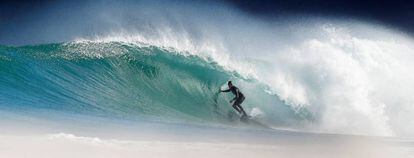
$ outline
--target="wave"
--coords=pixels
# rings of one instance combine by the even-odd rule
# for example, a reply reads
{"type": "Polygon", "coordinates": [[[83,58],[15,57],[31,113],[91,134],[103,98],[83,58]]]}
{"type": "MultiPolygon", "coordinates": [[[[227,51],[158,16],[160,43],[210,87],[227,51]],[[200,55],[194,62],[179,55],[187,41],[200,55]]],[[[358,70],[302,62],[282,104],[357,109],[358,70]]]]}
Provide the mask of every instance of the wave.
{"type": "MultiPolygon", "coordinates": [[[[219,95],[218,91],[225,82],[232,78],[236,83],[247,82],[258,85],[255,89],[246,93],[260,93],[264,97],[258,98],[248,97],[245,107],[255,115],[260,115],[260,109],[266,107],[259,104],[253,106],[253,103],[265,98],[269,100],[272,96],[262,91],[263,86],[252,80],[245,79],[235,72],[228,71],[214,62],[203,59],[199,57],[169,50],[154,46],[141,46],[119,42],[73,42],[69,43],[50,44],[33,46],[13,47],[1,46],[0,51],[0,101],[1,109],[16,111],[23,111],[46,110],[50,112],[56,111],[70,113],[117,118],[153,120],[170,122],[217,123],[226,123],[234,121],[235,115],[227,100],[232,96],[224,94],[219,95]]],[[[288,105],[281,109],[292,119],[305,119],[297,115],[288,105]]],[[[287,122],[280,119],[272,123],[281,125],[287,122]]],[[[280,118],[280,108],[276,114],[280,118]]]]}
{"type": "Polygon", "coordinates": [[[217,90],[228,80],[232,80],[245,94],[247,98],[243,106],[259,120],[273,126],[336,133],[376,135],[387,136],[412,136],[413,92],[413,39],[393,31],[370,24],[365,24],[357,21],[343,22],[317,19],[309,22],[309,28],[298,24],[284,23],[271,28],[254,23],[254,27],[246,24],[243,29],[230,29],[236,26],[229,24],[222,24],[230,28],[213,30],[197,27],[191,32],[185,28],[179,29],[166,25],[159,25],[152,31],[127,30],[89,39],[78,39],[73,42],[16,47],[0,46],[0,108],[9,111],[23,111],[34,114],[39,110],[45,110],[50,113],[54,111],[69,113],[127,119],[137,119],[182,122],[232,124],[232,110],[228,102],[231,96],[227,94],[217,94],[217,90]]]}
{"type": "Polygon", "coordinates": [[[412,127],[400,122],[412,123],[412,107],[413,99],[411,95],[413,91],[410,87],[414,86],[412,71],[414,57],[411,52],[413,40],[403,34],[374,25],[356,21],[346,22],[316,20],[308,27],[288,25],[297,29],[288,35],[273,36],[270,32],[284,32],[287,26],[278,26],[270,29],[266,27],[251,28],[241,31],[237,30],[233,31],[221,32],[221,37],[235,37],[230,40],[219,38],[213,33],[206,33],[201,39],[190,36],[188,32],[164,28],[158,28],[157,35],[150,36],[137,32],[113,34],[87,40],[77,40],[81,43],[88,42],[96,42],[100,43],[117,42],[131,43],[147,46],[156,46],[160,48],[174,48],[172,52],[187,56],[196,56],[208,62],[214,62],[230,75],[231,79],[238,79],[237,83],[248,96],[246,106],[254,113],[261,114],[266,123],[277,126],[322,132],[390,136],[411,136],[412,127]],[[256,36],[250,36],[252,31],[256,36]],[[256,106],[260,110],[253,110],[256,106]]]}

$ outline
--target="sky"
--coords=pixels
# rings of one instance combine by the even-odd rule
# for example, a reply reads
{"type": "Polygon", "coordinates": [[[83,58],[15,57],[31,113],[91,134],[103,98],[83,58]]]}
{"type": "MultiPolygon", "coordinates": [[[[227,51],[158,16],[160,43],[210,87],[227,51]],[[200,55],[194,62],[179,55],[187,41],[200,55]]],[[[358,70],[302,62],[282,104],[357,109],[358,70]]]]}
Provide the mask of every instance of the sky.
{"type": "Polygon", "coordinates": [[[414,30],[414,0],[287,0],[260,0],[258,1],[228,0],[234,5],[244,11],[256,16],[269,18],[273,16],[277,16],[281,14],[312,14],[326,16],[343,16],[376,21],[382,23],[396,27],[404,31],[413,32],[414,30]]]}
{"type": "MultiPolygon", "coordinates": [[[[0,44],[13,45],[20,45],[56,41],[61,41],[72,37],[68,37],[68,34],[74,34],[80,30],[83,33],[90,34],[99,33],[99,30],[104,24],[94,21],[94,19],[87,17],[94,13],[86,14],[82,18],[82,24],[78,23],[74,18],[69,18],[70,12],[82,12],[82,4],[86,5],[90,8],[96,4],[99,5],[106,4],[106,0],[83,2],[85,1],[69,1],[35,0],[29,1],[13,0],[3,1],[0,5],[0,44]],[[60,32],[58,27],[44,27],[50,25],[58,25],[71,26],[60,32]],[[52,12],[54,15],[47,15],[52,12]],[[41,20],[42,22],[35,22],[41,20]]],[[[215,1],[215,4],[220,3],[228,5],[244,13],[257,18],[270,21],[287,15],[311,16],[336,17],[343,17],[374,22],[397,29],[412,35],[414,34],[414,1],[394,0],[290,0],[289,1],[283,0],[224,0],[222,1],[215,1]]],[[[196,1],[205,5],[210,5],[209,1],[196,1]]],[[[162,3],[162,1],[148,1],[151,3],[162,3]]],[[[191,1],[180,1],[180,3],[185,3],[191,1]]]]}

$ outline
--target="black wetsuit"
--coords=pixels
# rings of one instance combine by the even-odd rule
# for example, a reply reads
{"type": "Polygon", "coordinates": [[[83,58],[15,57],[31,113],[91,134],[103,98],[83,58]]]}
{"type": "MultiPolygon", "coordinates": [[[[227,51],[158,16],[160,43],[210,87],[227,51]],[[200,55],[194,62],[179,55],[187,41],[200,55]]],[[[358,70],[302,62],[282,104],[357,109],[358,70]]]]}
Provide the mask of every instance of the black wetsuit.
{"type": "Polygon", "coordinates": [[[234,102],[232,106],[233,106],[233,108],[237,110],[240,113],[245,116],[247,116],[246,112],[244,110],[241,106],[241,104],[245,99],[244,95],[239,90],[236,86],[233,86],[226,90],[221,91],[224,92],[232,92],[235,96],[235,98],[233,98],[234,102]]]}

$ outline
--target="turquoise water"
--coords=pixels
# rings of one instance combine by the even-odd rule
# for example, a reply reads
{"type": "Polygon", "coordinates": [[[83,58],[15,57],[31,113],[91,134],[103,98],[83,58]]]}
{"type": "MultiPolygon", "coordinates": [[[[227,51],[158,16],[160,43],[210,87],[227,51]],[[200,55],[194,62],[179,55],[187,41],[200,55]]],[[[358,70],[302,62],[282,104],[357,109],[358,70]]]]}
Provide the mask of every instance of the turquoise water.
{"type": "Polygon", "coordinates": [[[0,46],[0,108],[5,111],[16,112],[23,112],[27,115],[39,117],[37,111],[45,111],[51,115],[57,113],[104,117],[133,120],[137,119],[170,122],[225,123],[234,121],[235,115],[228,101],[232,96],[228,94],[217,94],[218,90],[231,78],[236,83],[243,83],[256,87],[244,92],[248,98],[244,106],[248,112],[257,107],[266,112],[259,119],[274,125],[285,125],[295,121],[307,120],[300,114],[296,113],[276,98],[263,92],[263,87],[251,80],[241,78],[236,72],[227,71],[213,62],[202,58],[152,46],[139,46],[116,42],[104,43],[63,43],[16,47],[0,46]],[[281,106],[272,108],[272,104],[281,106]],[[255,99],[251,96],[262,96],[255,99]]]}

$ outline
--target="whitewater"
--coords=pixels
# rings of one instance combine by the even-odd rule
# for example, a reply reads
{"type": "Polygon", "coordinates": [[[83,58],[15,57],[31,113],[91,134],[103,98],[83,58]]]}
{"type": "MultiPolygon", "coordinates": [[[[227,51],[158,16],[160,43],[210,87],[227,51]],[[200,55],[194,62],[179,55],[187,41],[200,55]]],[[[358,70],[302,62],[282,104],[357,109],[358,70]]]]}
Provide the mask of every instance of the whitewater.
{"type": "Polygon", "coordinates": [[[217,6],[213,14],[208,7],[192,8],[191,4],[172,4],[163,12],[156,10],[163,5],[151,5],[143,9],[133,3],[128,7],[112,1],[112,8],[104,8],[101,3],[94,8],[86,8],[70,15],[69,21],[78,21],[82,12],[97,14],[91,21],[107,25],[110,29],[97,28],[93,35],[80,36],[69,29],[70,39],[44,41],[16,46],[5,44],[0,45],[0,121],[3,131],[0,136],[0,156],[15,157],[25,157],[27,152],[18,153],[24,148],[36,157],[134,157],[139,154],[145,157],[247,157],[333,157],[409,157],[413,155],[412,141],[414,130],[414,63],[414,39],[409,35],[381,24],[354,19],[313,16],[287,16],[268,22],[262,19],[255,19],[228,6],[217,6]],[[233,96],[219,92],[230,79],[247,97],[242,105],[253,119],[267,127],[241,122],[228,102],[233,96]],[[203,150],[209,154],[199,156],[203,150]],[[47,155],[51,148],[56,150],[47,155]],[[186,155],[181,153],[191,149],[186,155]],[[78,151],[78,156],[70,151],[78,151]]]}

